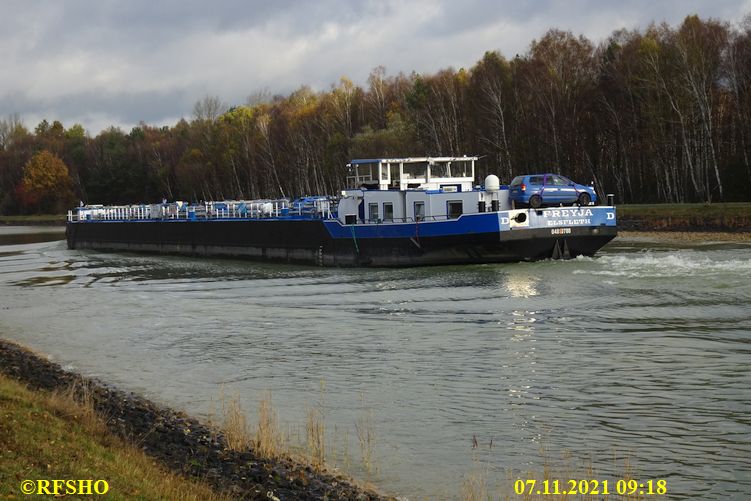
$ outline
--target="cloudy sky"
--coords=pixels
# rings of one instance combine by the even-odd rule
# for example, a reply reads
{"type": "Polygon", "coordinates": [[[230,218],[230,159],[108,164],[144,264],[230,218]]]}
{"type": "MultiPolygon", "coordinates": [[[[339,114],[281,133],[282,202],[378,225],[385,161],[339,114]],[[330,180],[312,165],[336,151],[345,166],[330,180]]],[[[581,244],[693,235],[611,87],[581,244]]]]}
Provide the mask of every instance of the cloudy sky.
{"type": "Polygon", "coordinates": [[[388,75],[413,71],[431,73],[446,67],[471,67],[486,50],[498,50],[509,58],[526,52],[531,41],[552,27],[570,30],[599,43],[617,28],[643,28],[653,21],[678,25],[685,16],[692,13],[736,23],[751,11],[751,0],[310,0],[229,0],[205,1],[183,0],[114,0],[66,1],[0,0],[0,119],[16,112],[31,129],[43,118],[62,121],[66,127],[79,122],[93,134],[113,124],[128,130],[140,121],[155,125],[172,125],[181,117],[190,118],[195,101],[206,95],[217,96],[228,105],[244,103],[249,95],[264,90],[274,94],[286,94],[304,84],[325,91],[343,75],[363,85],[371,69],[384,65],[388,75]]]}

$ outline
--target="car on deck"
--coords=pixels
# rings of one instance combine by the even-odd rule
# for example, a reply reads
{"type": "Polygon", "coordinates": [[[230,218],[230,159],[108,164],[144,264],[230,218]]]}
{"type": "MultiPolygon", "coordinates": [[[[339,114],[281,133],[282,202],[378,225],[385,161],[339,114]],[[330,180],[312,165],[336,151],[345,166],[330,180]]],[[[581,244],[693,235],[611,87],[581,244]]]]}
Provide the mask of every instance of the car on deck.
{"type": "Polygon", "coordinates": [[[596,203],[597,196],[593,187],[576,183],[563,176],[557,174],[547,173],[518,176],[514,178],[509,186],[509,198],[518,206],[527,206],[537,208],[544,206],[567,204],[588,205],[596,203]]]}

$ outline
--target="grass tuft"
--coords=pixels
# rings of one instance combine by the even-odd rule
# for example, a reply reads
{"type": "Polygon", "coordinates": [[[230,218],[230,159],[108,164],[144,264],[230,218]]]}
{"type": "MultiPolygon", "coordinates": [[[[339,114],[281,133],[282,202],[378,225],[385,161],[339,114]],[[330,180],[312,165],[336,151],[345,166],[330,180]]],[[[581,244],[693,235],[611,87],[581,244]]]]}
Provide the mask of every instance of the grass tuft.
{"type": "Polygon", "coordinates": [[[460,499],[463,501],[485,501],[492,500],[492,497],[488,494],[487,479],[485,473],[475,472],[471,472],[464,477],[461,486],[460,499]]]}
{"type": "Polygon", "coordinates": [[[258,424],[255,442],[256,452],[260,456],[268,458],[277,458],[283,454],[284,446],[285,442],[280,432],[278,422],[278,412],[273,408],[271,391],[267,391],[261,399],[259,403],[258,414],[258,424]]]}
{"type": "Polygon", "coordinates": [[[307,438],[308,456],[311,463],[314,467],[319,468],[323,467],[325,460],[325,430],[324,417],[320,408],[309,408],[307,415],[307,422],[306,426],[307,438]]]}
{"type": "Polygon", "coordinates": [[[106,420],[99,416],[95,409],[91,385],[87,381],[77,380],[65,390],[56,390],[49,393],[47,400],[47,404],[57,415],[74,420],[96,433],[98,436],[103,437],[108,434],[106,424],[106,420]]]}
{"type": "Polygon", "coordinates": [[[239,394],[229,398],[222,398],[223,429],[226,442],[229,449],[235,451],[245,451],[249,449],[253,442],[249,429],[245,412],[241,407],[239,394]]]}
{"type": "Polygon", "coordinates": [[[308,458],[313,467],[323,469],[325,464],[326,452],[325,402],[325,380],[320,380],[320,389],[319,400],[316,406],[308,409],[306,427],[306,440],[308,451],[308,458]]]}
{"type": "Polygon", "coordinates": [[[366,408],[364,395],[361,395],[362,408],[361,413],[356,422],[355,427],[360,447],[361,458],[363,467],[370,476],[373,472],[374,466],[375,446],[376,442],[375,431],[372,409],[366,408]]]}

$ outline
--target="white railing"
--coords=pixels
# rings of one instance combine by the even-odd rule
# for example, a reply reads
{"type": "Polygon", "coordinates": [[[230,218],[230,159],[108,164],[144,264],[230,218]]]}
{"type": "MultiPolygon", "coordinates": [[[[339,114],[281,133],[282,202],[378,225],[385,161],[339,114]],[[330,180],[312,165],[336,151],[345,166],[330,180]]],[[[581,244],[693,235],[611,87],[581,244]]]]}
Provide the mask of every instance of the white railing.
{"type": "MultiPolygon", "coordinates": [[[[214,219],[264,218],[279,217],[289,214],[290,202],[284,198],[279,200],[263,200],[207,202],[201,205],[190,205],[180,202],[144,205],[109,206],[95,205],[82,206],[68,212],[67,217],[69,222],[86,221],[121,221],[144,220],[161,220],[165,219],[176,220],[214,219]]],[[[326,217],[330,217],[330,209],[327,205],[325,213],[326,217]]]]}

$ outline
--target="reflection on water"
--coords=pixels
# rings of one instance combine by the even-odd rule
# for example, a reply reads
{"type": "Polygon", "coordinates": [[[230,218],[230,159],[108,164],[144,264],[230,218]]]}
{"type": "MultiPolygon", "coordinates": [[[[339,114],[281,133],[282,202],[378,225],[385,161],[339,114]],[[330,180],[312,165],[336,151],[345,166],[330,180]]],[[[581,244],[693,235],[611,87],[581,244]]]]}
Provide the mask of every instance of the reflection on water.
{"type": "Polygon", "coordinates": [[[527,275],[520,274],[516,275],[512,275],[508,276],[505,286],[507,290],[512,297],[526,297],[537,296],[538,292],[536,286],[537,279],[527,275]]]}
{"type": "Polygon", "coordinates": [[[539,449],[545,446],[553,463],[567,450],[580,465],[592,462],[599,478],[622,479],[625,455],[645,479],[667,479],[672,499],[747,499],[751,489],[751,377],[748,364],[751,323],[751,254],[747,245],[676,247],[613,242],[599,257],[570,261],[384,270],[326,269],[216,260],[67,251],[64,242],[15,243],[0,247],[0,333],[50,354],[63,364],[205,417],[215,405],[221,386],[241,393],[248,408],[269,388],[286,423],[305,423],[306,406],[317,405],[321,379],[326,382],[325,404],[329,435],[342,442],[346,430],[353,443],[364,406],[372,410],[376,436],[377,486],[412,498],[455,498],[463,475],[479,466],[500,480],[543,468],[539,449]]]}

